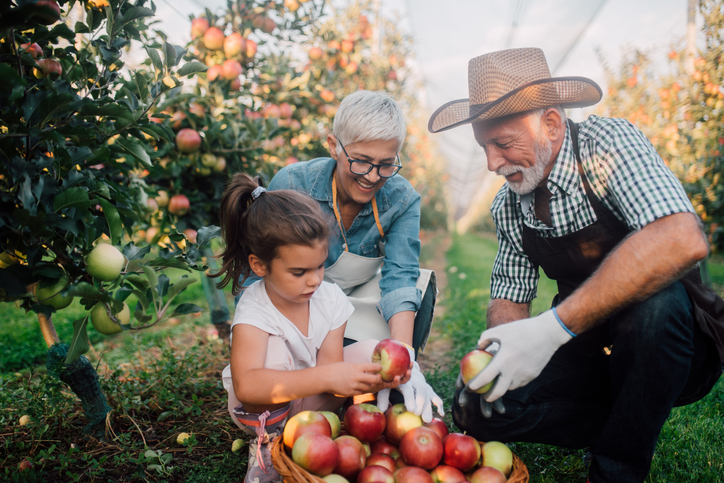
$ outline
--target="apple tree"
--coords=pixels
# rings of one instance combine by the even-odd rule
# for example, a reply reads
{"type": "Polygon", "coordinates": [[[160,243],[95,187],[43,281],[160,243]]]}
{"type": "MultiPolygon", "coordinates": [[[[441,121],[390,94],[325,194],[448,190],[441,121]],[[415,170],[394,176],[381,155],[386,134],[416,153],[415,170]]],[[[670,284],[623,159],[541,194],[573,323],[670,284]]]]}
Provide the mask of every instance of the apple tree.
{"type": "Polygon", "coordinates": [[[156,162],[152,143],[175,140],[170,128],[149,120],[149,114],[184,78],[206,70],[201,62],[182,62],[186,49],[166,43],[149,46],[143,33],[156,12],[152,2],[115,0],[80,2],[73,0],[17,0],[0,3],[0,208],[0,298],[36,315],[48,347],[48,371],[66,383],[81,398],[90,430],[109,410],[90,362],[82,354],[90,347],[86,331],[89,319],[102,334],[150,327],[173,313],[197,312],[200,308],[185,303],[172,308],[173,298],[195,280],[185,275],[172,283],[162,271],[168,267],[202,271],[201,250],[219,230],[199,227],[195,244],[185,244],[184,234],[173,231],[165,248],[153,252],[148,244],[139,245],[130,240],[146,209],[147,194],[153,191],[143,179],[156,162]],[[74,334],[68,345],[60,342],[50,317],[75,298],[90,314],[73,322],[74,334]],[[151,61],[146,68],[131,70],[124,67],[123,52],[133,44],[142,45],[151,61]],[[69,27],[65,15],[77,4],[83,5],[84,18],[69,27]]]}

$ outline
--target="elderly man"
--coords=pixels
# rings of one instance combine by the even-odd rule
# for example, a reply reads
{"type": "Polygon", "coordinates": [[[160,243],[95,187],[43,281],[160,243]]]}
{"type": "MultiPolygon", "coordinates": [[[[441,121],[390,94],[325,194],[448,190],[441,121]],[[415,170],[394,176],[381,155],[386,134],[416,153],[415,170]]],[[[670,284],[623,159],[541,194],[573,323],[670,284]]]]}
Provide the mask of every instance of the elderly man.
{"type": "Polygon", "coordinates": [[[592,458],[588,476],[591,482],[642,482],[648,473],[659,433],[672,408],[698,400],[708,393],[722,372],[724,329],[721,321],[708,316],[697,301],[707,297],[716,305],[724,303],[700,282],[697,263],[709,253],[697,216],[681,185],[643,134],[626,120],[591,116],[579,125],[566,120],[564,108],[591,106],[601,99],[601,89],[590,79],[579,77],[551,78],[542,50],[527,48],[495,52],[472,59],[469,64],[469,99],[454,101],[439,108],[430,119],[429,131],[438,132],[464,124],[472,124],[474,136],[487,155],[488,168],[507,179],[491,206],[499,243],[491,280],[491,299],[487,314],[488,329],[481,334],[477,347],[498,350],[489,365],[464,387],[459,382],[453,410],[455,424],[480,440],[527,441],[576,448],[590,447],[592,458]],[[531,318],[530,304],[536,293],[539,266],[559,284],[551,309],[531,318]],[[480,397],[474,391],[495,380],[493,388],[480,397]]]}

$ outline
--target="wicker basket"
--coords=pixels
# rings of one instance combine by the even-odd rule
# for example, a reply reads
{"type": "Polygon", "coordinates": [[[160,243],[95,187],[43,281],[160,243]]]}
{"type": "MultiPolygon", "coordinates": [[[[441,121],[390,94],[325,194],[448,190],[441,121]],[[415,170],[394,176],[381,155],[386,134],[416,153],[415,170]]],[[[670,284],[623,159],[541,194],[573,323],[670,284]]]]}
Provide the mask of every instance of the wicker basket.
{"type": "MultiPolygon", "coordinates": [[[[273,463],[276,470],[282,477],[285,483],[325,483],[322,479],[308,472],[296,464],[287,453],[284,446],[281,434],[274,439],[271,450],[273,463]]],[[[526,466],[523,462],[517,455],[513,454],[513,470],[506,483],[529,483],[529,473],[526,466]]]]}

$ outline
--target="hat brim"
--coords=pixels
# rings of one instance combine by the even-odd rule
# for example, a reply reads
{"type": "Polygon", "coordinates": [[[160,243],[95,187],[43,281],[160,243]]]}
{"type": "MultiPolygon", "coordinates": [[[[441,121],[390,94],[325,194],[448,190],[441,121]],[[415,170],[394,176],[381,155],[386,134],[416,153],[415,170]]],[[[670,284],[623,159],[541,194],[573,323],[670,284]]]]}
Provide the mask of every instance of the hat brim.
{"type": "Polygon", "coordinates": [[[471,106],[469,99],[461,99],[448,102],[436,110],[432,115],[428,124],[428,128],[431,133],[438,133],[464,124],[493,119],[536,109],[558,106],[565,108],[575,108],[591,106],[599,102],[602,97],[602,90],[593,80],[583,77],[556,77],[537,80],[520,87],[490,102],[471,106]]]}

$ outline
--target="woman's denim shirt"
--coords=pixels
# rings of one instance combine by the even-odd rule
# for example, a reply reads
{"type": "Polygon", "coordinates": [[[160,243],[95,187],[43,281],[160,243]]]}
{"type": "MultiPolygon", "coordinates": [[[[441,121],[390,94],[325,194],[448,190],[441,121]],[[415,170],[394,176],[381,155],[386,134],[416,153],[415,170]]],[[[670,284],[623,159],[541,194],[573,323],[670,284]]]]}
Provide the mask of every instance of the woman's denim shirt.
{"type": "MultiPolygon", "coordinates": [[[[420,196],[406,179],[399,175],[388,179],[375,195],[380,219],[385,235],[385,255],[381,271],[380,287],[382,296],[379,307],[384,318],[388,320],[395,314],[402,311],[418,311],[421,299],[421,291],[415,287],[419,272],[420,241],[419,236],[420,212],[420,196]]],[[[334,219],[332,188],[332,176],[337,163],[333,158],[325,157],[286,166],[276,174],[268,186],[269,190],[291,189],[306,193],[319,202],[321,209],[334,219]]],[[[365,257],[379,257],[378,244],[381,238],[375,221],[371,202],[367,202],[345,234],[350,252],[365,257]]],[[[344,250],[344,239],[340,235],[336,222],[331,230],[328,253],[325,268],[331,266],[344,250]]]]}

